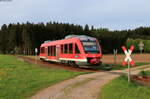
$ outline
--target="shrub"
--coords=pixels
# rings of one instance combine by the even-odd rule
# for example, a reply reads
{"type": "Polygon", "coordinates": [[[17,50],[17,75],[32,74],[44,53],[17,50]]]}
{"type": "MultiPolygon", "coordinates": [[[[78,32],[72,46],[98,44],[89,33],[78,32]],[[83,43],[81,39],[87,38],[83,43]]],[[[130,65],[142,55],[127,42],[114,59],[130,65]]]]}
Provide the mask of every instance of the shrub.
{"type": "Polygon", "coordinates": [[[128,39],[126,43],[127,48],[130,48],[131,45],[134,45],[135,49],[134,47],[134,52],[139,52],[139,43],[142,41],[144,44],[144,52],[148,53],[149,51],[150,53],[150,40],[136,39],[128,39]]]}

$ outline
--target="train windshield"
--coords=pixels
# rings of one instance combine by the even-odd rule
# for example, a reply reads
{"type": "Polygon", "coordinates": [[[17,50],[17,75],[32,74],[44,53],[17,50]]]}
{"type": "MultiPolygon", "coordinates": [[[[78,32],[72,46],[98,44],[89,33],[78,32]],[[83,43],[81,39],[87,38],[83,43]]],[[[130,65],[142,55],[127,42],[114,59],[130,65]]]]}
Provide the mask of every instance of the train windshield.
{"type": "Polygon", "coordinates": [[[85,53],[92,53],[90,54],[94,53],[92,54],[99,53],[100,53],[98,45],[96,41],[82,41],[83,46],[85,51],[85,53]]]}

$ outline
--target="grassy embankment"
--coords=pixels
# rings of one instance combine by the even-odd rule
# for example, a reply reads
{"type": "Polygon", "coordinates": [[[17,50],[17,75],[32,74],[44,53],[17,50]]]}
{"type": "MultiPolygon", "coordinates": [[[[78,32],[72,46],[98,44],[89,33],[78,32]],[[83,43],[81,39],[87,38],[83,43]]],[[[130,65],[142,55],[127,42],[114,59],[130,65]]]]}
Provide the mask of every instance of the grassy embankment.
{"type": "MultiPolygon", "coordinates": [[[[122,76],[113,80],[109,83],[104,86],[101,91],[100,95],[100,99],[150,99],[150,87],[143,86],[138,84],[139,83],[132,82],[128,83],[127,78],[126,76],[122,76]]],[[[150,76],[150,71],[144,71],[145,73],[143,74],[148,75],[150,76]]]]}
{"type": "Polygon", "coordinates": [[[144,76],[150,76],[150,71],[141,71],[139,74],[139,75],[144,76]]]}
{"type": "Polygon", "coordinates": [[[49,86],[63,80],[68,79],[72,77],[76,76],[80,74],[85,74],[82,72],[73,72],[65,70],[57,69],[51,69],[43,68],[37,65],[27,63],[20,59],[18,59],[15,57],[14,56],[0,55],[0,99],[23,99],[29,97],[34,94],[39,90],[49,86]]]}

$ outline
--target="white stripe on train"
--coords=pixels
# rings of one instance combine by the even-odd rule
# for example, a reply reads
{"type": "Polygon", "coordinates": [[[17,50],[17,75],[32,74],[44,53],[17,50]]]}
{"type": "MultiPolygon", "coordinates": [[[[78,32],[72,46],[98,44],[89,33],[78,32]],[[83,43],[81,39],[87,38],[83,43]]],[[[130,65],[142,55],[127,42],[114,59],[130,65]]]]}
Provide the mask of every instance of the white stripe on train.
{"type": "Polygon", "coordinates": [[[47,57],[41,56],[39,57],[42,58],[43,58],[48,61],[55,61],[56,62],[60,60],[67,60],[74,61],[87,62],[87,59],[77,59],[65,58],[59,58],[59,60],[49,59],[45,58],[47,57]]]}
{"type": "Polygon", "coordinates": [[[83,62],[87,62],[87,59],[76,59],[64,58],[59,58],[59,60],[65,60],[78,61],[83,62]]]}

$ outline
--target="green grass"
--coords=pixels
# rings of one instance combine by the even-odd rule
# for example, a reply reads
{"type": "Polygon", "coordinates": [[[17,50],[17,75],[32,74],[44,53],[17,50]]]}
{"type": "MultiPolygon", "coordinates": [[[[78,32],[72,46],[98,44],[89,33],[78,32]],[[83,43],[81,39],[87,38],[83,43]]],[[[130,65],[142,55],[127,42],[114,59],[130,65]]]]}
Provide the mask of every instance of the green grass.
{"type": "Polygon", "coordinates": [[[150,76],[150,71],[141,71],[139,74],[139,75],[144,76],[150,76]]]}
{"type": "MultiPolygon", "coordinates": [[[[98,69],[106,71],[115,70],[122,70],[128,68],[128,66],[123,66],[119,64],[116,65],[112,64],[102,64],[98,69]]],[[[146,63],[142,62],[140,63],[136,63],[135,66],[131,66],[131,68],[134,67],[145,65],[146,65],[150,64],[150,63],[146,63]]]]}
{"type": "Polygon", "coordinates": [[[65,70],[59,69],[53,69],[43,68],[39,66],[27,63],[20,59],[18,59],[15,57],[14,56],[0,55],[0,99],[24,99],[34,94],[39,90],[47,87],[51,85],[66,79],[82,74],[86,73],[84,72],[73,72],[65,70]]]}
{"type": "Polygon", "coordinates": [[[109,83],[103,86],[103,87],[100,94],[100,99],[150,99],[150,87],[147,87],[139,85],[136,83],[132,82],[128,83],[127,78],[126,76],[122,76],[113,80],[109,83]]]}

